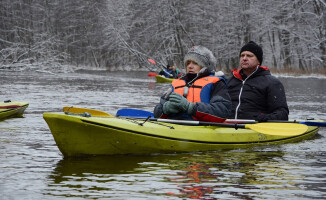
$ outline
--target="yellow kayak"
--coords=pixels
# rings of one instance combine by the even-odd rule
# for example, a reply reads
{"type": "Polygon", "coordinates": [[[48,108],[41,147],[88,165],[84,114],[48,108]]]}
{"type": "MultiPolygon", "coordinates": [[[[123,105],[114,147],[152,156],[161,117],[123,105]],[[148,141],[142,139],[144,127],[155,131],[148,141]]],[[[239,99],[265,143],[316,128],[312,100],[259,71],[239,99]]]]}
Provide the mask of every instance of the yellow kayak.
{"type": "Polygon", "coordinates": [[[7,101],[5,102],[0,102],[0,120],[7,119],[5,118],[18,117],[22,117],[25,110],[28,107],[29,103],[25,102],[20,102],[16,101],[10,102],[12,101],[7,101]]]}
{"type": "Polygon", "coordinates": [[[252,129],[216,126],[190,125],[185,125],[163,122],[140,119],[117,117],[98,117],[53,113],[44,113],[43,117],[47,123],[58,147],[64,156],[99,155],[134,154],[169,153],[203,151],[213,151],[223,149],[246,148],[259,145],[277,144],[297,141],[313,137],[318,131],[320,127],[312,126],[307,126],[303,132],[297,135],[290,135],[284,134],[274,135],[261,133],[252,129]]]}
{"type": "Polygon", "coordinates": [[[167,78],[164,76],[160,75],[156,75],[155,78],[156,78],[156,82],[159,83],[173,83],[171,82],[176,79],[172,78],[167,78]]]}

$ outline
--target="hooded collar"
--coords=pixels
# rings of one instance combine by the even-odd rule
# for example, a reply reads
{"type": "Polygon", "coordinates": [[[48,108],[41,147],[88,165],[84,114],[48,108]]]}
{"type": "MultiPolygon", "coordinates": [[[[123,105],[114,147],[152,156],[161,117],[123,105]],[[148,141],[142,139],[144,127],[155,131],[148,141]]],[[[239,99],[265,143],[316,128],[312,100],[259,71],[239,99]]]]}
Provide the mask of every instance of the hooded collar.
{"type": "MultiPolygon", "coordinates": [[[[258,66],[258,69],[251,74],[250,77],[254,77],[258,75],[265,75],[270,74],[269,69],[268,67],[264,66],[258,66]]],[[[233,70],[232,71],[232,72],[234,76],[234,77],[238,78],[238,79],[243,81],[244,80],[247,78],[245,74],[244,74],[242,69],[235,69],[233,70]]]]}

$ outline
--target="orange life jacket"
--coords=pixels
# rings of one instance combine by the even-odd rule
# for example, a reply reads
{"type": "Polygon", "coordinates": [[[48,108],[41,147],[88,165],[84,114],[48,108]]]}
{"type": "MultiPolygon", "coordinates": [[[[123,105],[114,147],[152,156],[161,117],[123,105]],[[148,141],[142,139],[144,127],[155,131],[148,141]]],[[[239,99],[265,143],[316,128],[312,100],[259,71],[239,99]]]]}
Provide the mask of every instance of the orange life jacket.
{"type": "MultiPolygon", "coordinates": [[[[189,87],[188,93],[186,97],[188,101],[193,103],[200,102],[209,103],[211,91],[211,87],[212,88],[214,83],[215,83],[221,80],[219,78],[215,76],[208,76],[198,79],[188,87],[189,87]]],[[[172,85],[175,92],[183,96],[186,83],[183,79],[177,79],[172,82],[172,85]]]]}

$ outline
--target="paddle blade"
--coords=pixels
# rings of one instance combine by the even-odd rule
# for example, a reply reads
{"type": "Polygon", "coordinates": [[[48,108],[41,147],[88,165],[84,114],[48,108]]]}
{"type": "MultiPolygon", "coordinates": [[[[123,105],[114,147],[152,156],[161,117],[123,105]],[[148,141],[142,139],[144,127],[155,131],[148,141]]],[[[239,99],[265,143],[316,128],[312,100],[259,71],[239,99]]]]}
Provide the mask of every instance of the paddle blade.
{"type": "Polygon", "coordinates": [[[311,126],[326,127],[326,122],[311,121],[301,121],[298,123],[303,124],[310,126],[311,126]]]}
{"type": "Polygon", "coordinates": [[[0,106],[0,109],[12,109],[18,108],[22,107],[19,105],[9,105],[7,106],[0,106]]]}
{"type": "Polygon", "coordinates": [[[149,62],[155,65],[156,65],[156,62],[154,60],[150,59],[148,59],[149,62]]]}
{"type": "Polygon", "coordinates": [[[68,113],[81,114],[86,112],[87,113],[91,114],[91,116],[98,117],[114,117],[114,116],[105,112],[92,109],[83,108],[73,107],[63,107],[63,112],[68,113]]]}
{"type": "Polygon", "coordinates": [[[245,127],[261,133],[268,135],[287,136],[297,136],[303,134],[307,131],[308,127],[306,125],[300,124],[280,123],[258,123],[256,124],[246,124],[245,127]]]}
{"type": "Polygon", "coordinates": [[[144,118],[146,118],[150,116],[151,118],[155,118],[154,117],[153,113],[152,113],[148,111],[137,109],[120,109],[119,111],[118,109],[116,116],[127,117],[144,118]]]}
{"type": "Polygon", "coordinates": [[[158,74],[153,72],[149,72],[148,75],[148,77],[154,77],[158,75],[158,74]]]}

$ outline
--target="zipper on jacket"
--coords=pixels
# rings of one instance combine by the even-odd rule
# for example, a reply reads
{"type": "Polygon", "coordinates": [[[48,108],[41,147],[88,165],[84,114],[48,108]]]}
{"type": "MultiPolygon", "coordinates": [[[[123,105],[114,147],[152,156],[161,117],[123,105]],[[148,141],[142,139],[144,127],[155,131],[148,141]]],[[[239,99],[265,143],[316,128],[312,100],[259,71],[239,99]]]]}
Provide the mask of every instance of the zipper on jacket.
{"type": "Polygon", "coordinates": [[[241,101],[241,97],[244,85],[247,79],[250,77],[258,70],[259,66],[260,65],[258,65],[255,71],[252,73],[247,77],[246,78],[245,80],[241,80],[242,82],[242,86],[240,90],[239,97],[239,102],[236,108],[235,113],[235,119],[239,119],[237,118],[239,107],[240,109],[241,101]]]}

